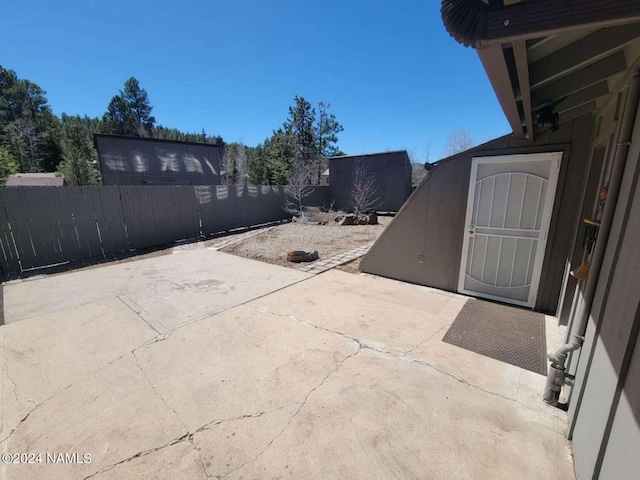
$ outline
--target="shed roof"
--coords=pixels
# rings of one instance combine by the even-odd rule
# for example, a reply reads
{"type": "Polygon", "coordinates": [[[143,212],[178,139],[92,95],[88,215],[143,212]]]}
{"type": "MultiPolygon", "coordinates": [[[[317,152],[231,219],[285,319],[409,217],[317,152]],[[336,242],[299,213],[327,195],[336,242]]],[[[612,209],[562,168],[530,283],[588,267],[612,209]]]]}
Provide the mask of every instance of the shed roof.
{"type": "Polygon", "coordinates": [[[57,175],[54,173],[17,173],[9,176],[5,184],[7,186],[64,186],[64,177],[61,175],[57,175]]]}
{"type": "Polygon", "coordinates": [[[345,155],[329,157],[330,160],[344,159],[348,159],[364,157],[369,157],[382,155],[405,154],[408,159],[408,154],[406,150],[398,150],[394,151],[378,152],[364,154],[354,155],[345,155]]]}

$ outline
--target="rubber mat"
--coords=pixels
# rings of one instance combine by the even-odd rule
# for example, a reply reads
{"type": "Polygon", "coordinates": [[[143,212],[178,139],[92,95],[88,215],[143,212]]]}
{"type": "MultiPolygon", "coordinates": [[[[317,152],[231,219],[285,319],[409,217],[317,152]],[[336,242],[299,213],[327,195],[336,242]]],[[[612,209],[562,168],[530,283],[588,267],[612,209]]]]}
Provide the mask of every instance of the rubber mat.
{"type": "Polygon", "coordinates": [[[463,307],[443,339],[445,342],[474,352],[545,376],[547,372],[545,326],[545,315],[533,311],[501,305],[474,299],[470,299],[463,307]]]}

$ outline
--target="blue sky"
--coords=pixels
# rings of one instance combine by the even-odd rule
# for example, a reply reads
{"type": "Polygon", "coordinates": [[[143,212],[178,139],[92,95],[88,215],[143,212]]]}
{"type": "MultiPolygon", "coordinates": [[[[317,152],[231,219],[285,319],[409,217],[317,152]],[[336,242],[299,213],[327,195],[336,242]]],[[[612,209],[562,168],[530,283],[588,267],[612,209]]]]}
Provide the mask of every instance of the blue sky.
{"type": "Polygon", "coordinates": [[[283,123],[295,95],[301,95],[314,104],[321,100],[331,103],[331,110],[346,129],[340,136],[339,147],[351,154],[408,148],[422,161],[427,143],[431,142],[431,159],[439,158],[450,130],[468,128],[477,143],[511,132],[475,52],[456,43],[443,28],[438,1],[344,0],[340,1],[260,0],[208,1],[204,0],[144,1],[0,0],[0,12],[5,40],[0,55],[0,64],[46,89],[53,112],[102,116],[110,99],[130,76],[136,76],[149,94],[158,123],[188,131],[201,131],[221,135],[227,141],[242,141],[250,146],[262,141],[283,123]]]}

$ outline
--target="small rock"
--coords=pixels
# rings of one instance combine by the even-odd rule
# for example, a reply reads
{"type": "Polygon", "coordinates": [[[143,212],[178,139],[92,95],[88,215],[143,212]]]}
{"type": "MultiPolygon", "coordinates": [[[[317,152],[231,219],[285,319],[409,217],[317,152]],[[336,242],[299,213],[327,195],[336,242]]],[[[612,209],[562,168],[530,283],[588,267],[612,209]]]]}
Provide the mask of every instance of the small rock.
{"type": "Polygon", "coordinates": [[[295,263],[307,262],[311,262],[319,259],[319,255],[317,251],[310,252],[302,251],[289,251],[287,254],[287,261],[295,263]]]}
{"type": "Polygon", "coordinates": [[[338,224],[342,226],[345,225],[357,225],[358,223],[356,216],[353,214],[349,214],[345,216],[344,216],[338,224]]]}

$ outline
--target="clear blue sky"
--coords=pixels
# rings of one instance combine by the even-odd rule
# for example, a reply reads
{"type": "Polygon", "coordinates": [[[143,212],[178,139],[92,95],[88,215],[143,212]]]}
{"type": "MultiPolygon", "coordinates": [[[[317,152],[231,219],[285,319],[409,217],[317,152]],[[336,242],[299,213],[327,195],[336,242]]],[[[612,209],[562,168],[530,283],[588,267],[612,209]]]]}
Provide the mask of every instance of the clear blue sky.
{"type": "Polygon", "coordinates": [[[439,158],[448,134],[453,128],[469,129],[477,143],[511,132],[475,52],[456,43],[445,31],[440,15],[438,0],[325,0],[321,2],[298,0],[254,0],[210,1],[204,0],[142,1],[0,0],[0,15],[3,19],[3,41],[0,63],[44,88],[55,113],[101,115],[127,78],[134,75],[148,92],[158,123],[186,131],[201,131],[220,135],[227,141],[242,141],[250,146],[262,141],[286,119],[288,107],[297,93],[313,103],[322,100],[331,104],[331,110],[346,129],[340,136],[339,146],[349,154],[401,149],[413,150],[421,161],[427,141],[431,142],[432,159],[439,158]]]}

